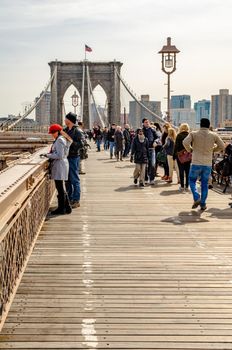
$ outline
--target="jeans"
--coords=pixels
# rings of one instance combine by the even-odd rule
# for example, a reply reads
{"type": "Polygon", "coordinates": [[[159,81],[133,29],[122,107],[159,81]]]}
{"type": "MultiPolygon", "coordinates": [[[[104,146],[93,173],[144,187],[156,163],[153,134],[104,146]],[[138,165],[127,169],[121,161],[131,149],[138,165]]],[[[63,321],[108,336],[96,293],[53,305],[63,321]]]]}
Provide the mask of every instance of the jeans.
{"type": "Polygon", "coordinates": [[[81,188],[80,187],[79,169],[80,157],[75,157],[71,158],[72,157],[68,158],[69,164],[69,172],[68,181],[66,181],[66,188],[69,198],[70,201],[80,201],[81,188]]]}
{"type": "Polygon", "coordinates": [[[147,169],[146,167],[146,171],[145,180],[147,181],[149,176],[149,180],[152,181],[155,179],[155,164],[153,162],[153,155],[154,149],[149,149],[148,167],[147,169]]]}
{"type": "Polygon", "coordinates": [[[200,200],[200,202],[201,206],[202,206],[206,205],[206,201],[208,194],[208,181],[211,174],[211,171],[212,167],[210,166],[196,165],[192,164],[191,167],[189,177],[190,187],[193,194],[194,201],[196,201],[200,200]],[[201,182],[201,197],[197,190],[196,182],[199,178],[201,182]]]}
{"type": "Polygon", "coordinates": [[[104,150],[108,150],[109,146],[109,142],[110,141],[106,140],[104,142],[104,150]]]}
{"type": "Polygon", "coordinates": [[[96,140],[97,150],[99,153],[101,149],[101,141],[102,140],[98,139],[96,140]]]}
{"type": "Polygon", "coordinates": [[[114,142],[110,141],[109,143],[110,147],[110,156],[113,157],[114,150],[115,146],[115,142],[113,141],[114,142]]]}

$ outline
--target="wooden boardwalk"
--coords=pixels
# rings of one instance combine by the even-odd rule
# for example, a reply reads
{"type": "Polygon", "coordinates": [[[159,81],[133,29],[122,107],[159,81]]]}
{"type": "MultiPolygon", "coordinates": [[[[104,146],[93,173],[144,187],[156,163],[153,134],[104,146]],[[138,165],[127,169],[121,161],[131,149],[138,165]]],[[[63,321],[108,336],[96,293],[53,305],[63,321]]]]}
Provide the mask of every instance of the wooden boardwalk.
{"type": "Polygon", "coordinates": [[[211,191],[208,203],[209,210],[203,214],[191,210],[192,198],[190,194],[179,194],[176,185],[169,185],[158,181],[157,186],[138,189],[133,186],[131,178],[133,167],[128,161],[118,163],[110,160],[105,152],[97,153],[93,150],[86,165],[88,175],[82,176],[82,205],[70,215],[57,217],[46,221],[37,242],[0,337],[0,349],[175,349],[232,349],[232,231],[231,227],[232,209],[227,207],[229,195],[222,195],[211,191]]]}

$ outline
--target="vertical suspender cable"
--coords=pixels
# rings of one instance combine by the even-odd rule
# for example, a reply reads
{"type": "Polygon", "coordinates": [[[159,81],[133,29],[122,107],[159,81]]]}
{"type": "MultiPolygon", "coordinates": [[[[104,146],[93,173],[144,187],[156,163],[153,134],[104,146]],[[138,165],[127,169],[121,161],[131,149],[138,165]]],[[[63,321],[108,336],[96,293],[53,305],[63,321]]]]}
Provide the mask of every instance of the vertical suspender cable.
{"type": "Polygon", "coordinates": [[[84,105],[84,97],[85,81],[85,70],[86,64],[84,60],[83,62],[83,66],[82,81],[82,87],[81,102],[81,121],[83,121],[83,117],[84,105]]]}
{"type": "Polygon", "coordinates": [[[87,66],[86,70],[87,76],[88,85],[88,89],[92,96],[94,106],[96,110],[96,112],[101,123],[102,127],[105,127],[105,124],[99,111],[97,107],[96,102],[94,97],[91,83],[90,78],[88,66],[87,66]]]}

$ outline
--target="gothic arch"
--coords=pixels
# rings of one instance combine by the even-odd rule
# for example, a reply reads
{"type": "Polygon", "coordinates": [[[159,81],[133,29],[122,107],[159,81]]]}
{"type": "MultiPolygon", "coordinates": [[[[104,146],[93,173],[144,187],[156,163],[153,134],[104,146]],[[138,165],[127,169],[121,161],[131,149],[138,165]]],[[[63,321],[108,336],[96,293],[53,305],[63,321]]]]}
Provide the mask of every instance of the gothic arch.
{"type": "MultiPolygon", "coordinates": [[[[108,100],[108,123],[114,122],[118,124],[120,120],[120,83],[115,71],[116,68],[119,73],[123,63],[114,61],[110,62],[91,62],[87,61],[77,62],[62,62],[54,61],[49,63],[52,75],[56,67],[57,70],[56,76],[53,80],[51,88],[51,122],[55,122],[62,123],[62,103],[64,95],[70,85],[74,85],[81,97],[83,74],[83,68],[87,73],[87,66],[93,90],[99,84],[105,92],[108,100]]],[[[91,127],[89,121],[89,114],[90,108],[88,100],[87,75],[85,73],[85,82],[83,112],[83,118],[86,128],[91,127]]]]}

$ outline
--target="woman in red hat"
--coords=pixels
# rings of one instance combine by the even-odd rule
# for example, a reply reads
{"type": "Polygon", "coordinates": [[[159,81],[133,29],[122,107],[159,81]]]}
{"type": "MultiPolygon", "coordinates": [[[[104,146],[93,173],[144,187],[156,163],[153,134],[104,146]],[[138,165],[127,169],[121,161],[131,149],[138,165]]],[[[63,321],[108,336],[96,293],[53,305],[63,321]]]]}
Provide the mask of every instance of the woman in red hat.
{"type": "Polygon", "coordinates": [[[68,181],[69,164],[67,158],[69,152],[69,148],[73,140],[63,131],[62,127],[58,124],[52,124],[49,129],[49,133],[53,136],[54,140],[50,153],[41,156],[45,156],[51,160],[51,179],[55,180],[55,184],[58,194],[57,199],[58,197],[58,208],[50,213],[53,215],[70,214],[72,211],[66,191],[64,181],[68,181]]]}

